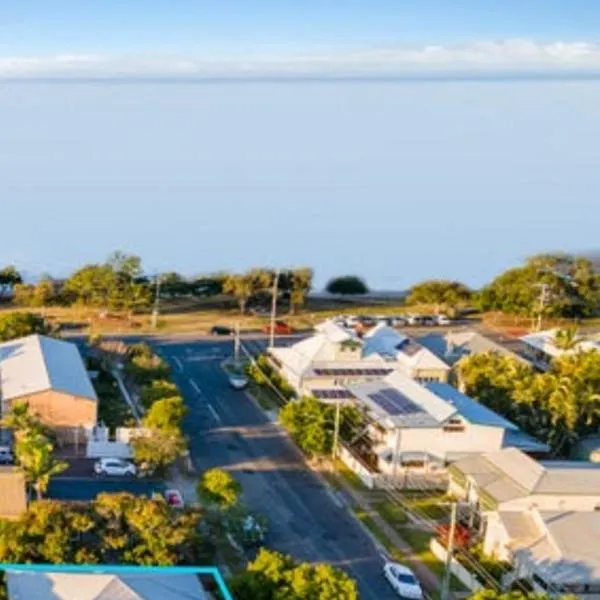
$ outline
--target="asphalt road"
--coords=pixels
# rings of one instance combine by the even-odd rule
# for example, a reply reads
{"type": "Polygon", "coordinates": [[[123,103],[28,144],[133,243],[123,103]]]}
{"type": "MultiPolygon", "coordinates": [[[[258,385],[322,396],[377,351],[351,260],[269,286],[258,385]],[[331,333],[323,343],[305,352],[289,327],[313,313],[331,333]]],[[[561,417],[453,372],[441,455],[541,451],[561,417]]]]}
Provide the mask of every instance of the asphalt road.
{"type": "Polygon", "coordinates": [[[151,497],[153,493],[164,494],[165,486],[162,481],[121,478],[108,479],[77,477],[59,477],[51,479],[47,494],[48,498],[70,501],[90,501],[95,499],[98,494],[105,492],[112,493],[127,492],[137,495],[143,495],[151,497]]]}
{"type": "MultiPolygon", "coordinates": [[[[390,600],[396,597],[382,576],[383,561],[372,541],[338,501],[306,466],[298,450],[280,428],[268,420],[263,413],[244,393],[231,389],[220,365],[224,358],[233,354],[232,340],[215,339],[211,340],[154,340],[158,350],[171,366],[174,377],[185,399],[189,410],[184,427],[189,438],[192,458],[197,471],[218,466],[230,470],[244,487],[244,499],[249,507],[265,515],[269,520],[268,546],[306,561],[324,561],[345,569],[357,580],[362,600],[390,600]]],[[[255,339],[244,343],[253,353],[261,350],[266,341],[255,339]]]]}

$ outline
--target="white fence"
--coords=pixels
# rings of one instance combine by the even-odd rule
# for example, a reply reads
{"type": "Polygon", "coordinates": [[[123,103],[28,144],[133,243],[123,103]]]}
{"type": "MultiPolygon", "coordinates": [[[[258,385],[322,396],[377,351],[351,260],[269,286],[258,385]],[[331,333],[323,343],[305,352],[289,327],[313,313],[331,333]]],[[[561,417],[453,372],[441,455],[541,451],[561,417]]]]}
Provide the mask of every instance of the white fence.
{"type": "Polygon", "coordinates": [[[117,428],[112,437],[109,429],[105,427],[96,427],[87,433],[87,439],[86,456],[89,458],[131,458],[132,455],[130,445],[132,438],[144,434],[146,430],[142,428],[117,428]]]}
{"type": "Polygon", "coordinates": [[[376,486],[377,480],[381,475],[372,471],[363,463],[359,460],[346,448],[342,444],[339,447],[339,458],[355,473],[356,473],[367,488],[372,489],[376,486]]]}
{"type": "MultiPolygon", "coordinates": [[[[450,570],[453,575],[468,589],[475,592],[483,588],[483,587],[474,574],[469,571],[454,558],[451,559],[450,570]]],[[[430,545],[430,548],[433,554],[441,561],[445,563],[447,556],[447,550],[437,539],[432,538],[430,545]]]]}
{"type": "Polygon", "coordinates": [[[132,457],[131,449],[129,445],[125,443],[112,441],[100,442],[88,441],[86,449],[86,458],[119,458],[128,459],[132,457]]]}

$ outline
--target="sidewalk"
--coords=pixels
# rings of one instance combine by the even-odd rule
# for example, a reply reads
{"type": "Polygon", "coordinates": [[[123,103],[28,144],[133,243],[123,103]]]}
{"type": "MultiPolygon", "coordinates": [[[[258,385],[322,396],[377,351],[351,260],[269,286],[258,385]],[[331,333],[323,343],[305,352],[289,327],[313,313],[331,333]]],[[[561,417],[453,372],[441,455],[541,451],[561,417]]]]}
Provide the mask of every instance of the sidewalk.
{"type": "Polygon", "coordinates": [[[406,562],[411,566],[418,578],[429,592],[440,591],[440,582],[437,576],[427,565],[423,563],[410,545],[403,539],[398,534],[391,525],[381,517],[379,513],[373,509],[367,495],[360,492],[349,485],[344,479],[336,473],[336,477],[345,496],[350,498],[351,502],[365,512],[391,543],[396,548],[403,554],[406,562]]]}

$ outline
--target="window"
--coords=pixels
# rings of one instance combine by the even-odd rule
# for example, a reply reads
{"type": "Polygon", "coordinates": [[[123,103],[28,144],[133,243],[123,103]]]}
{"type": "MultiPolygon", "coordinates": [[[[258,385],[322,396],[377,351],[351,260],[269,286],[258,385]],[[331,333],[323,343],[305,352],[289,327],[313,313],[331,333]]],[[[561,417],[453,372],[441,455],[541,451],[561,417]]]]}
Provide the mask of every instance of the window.
{"type": "Polygon", "coordinates": [[[443,432],[462,432],[465,430],[465,426],[461,420],[457,418],[451,418],[443,428],[443,432]]]}

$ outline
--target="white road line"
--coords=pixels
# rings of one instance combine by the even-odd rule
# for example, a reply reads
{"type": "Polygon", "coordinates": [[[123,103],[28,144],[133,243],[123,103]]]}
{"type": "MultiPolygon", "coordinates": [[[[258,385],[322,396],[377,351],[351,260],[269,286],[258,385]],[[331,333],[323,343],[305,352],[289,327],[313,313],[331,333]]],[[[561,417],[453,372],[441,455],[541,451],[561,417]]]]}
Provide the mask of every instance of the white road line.
{"type": "Polygon", "coordinates": [[[215,420],[220,424],[222,423],[220,416],[218,414],[211,404],[207,404],[208,407],[215,420]]]}
{"type": "Polygon", "coordinates": [[[183,372],[183,366],[180,360],[176,357],[173,358],[173,359],[178,368],[179,368],[180,372],[183,372]]]}
{"type": "Polygon", "coordinates": [[[202,391],[193,379],[189,378],[189,381],[192,386],[194,389],[198,394],[202,394],[202,391]]]}

